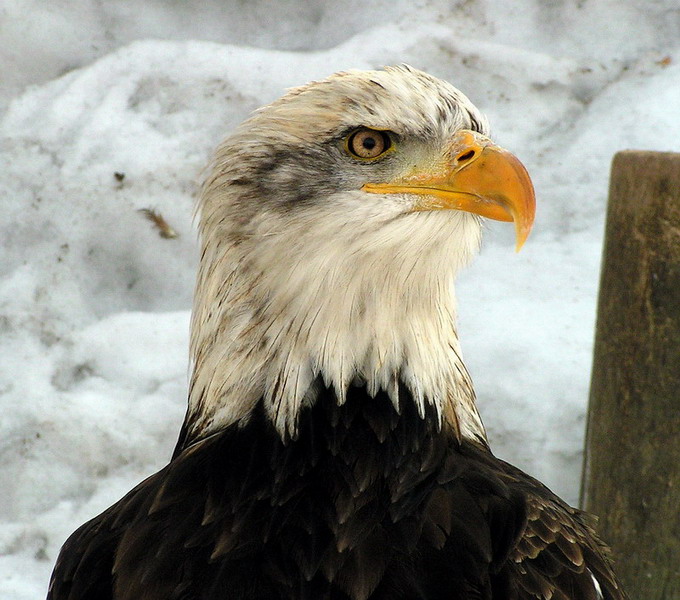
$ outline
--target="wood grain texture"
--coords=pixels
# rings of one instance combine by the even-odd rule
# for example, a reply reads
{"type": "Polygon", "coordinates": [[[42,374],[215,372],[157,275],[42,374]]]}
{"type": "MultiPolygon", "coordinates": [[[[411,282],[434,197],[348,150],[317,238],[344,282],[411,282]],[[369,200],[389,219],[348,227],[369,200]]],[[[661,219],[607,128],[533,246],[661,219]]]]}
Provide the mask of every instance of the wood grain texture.
{"type": "Polygon", "coordinates": [[[582,496],[582,506],[600,517],[599,531],[612,547],[619,574],[631,597],[649,600],[677,600],[680,596],[680,154],[629,151],[616,154],[613,163],[599,301],[582,496]]]}

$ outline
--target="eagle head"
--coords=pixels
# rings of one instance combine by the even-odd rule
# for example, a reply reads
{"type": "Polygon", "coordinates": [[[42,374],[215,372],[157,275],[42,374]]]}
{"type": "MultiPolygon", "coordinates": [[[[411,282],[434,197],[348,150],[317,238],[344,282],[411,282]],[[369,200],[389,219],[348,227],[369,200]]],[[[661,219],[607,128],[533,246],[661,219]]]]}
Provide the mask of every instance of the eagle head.
{"type": "Polygon", "coordinates": [[[371,395],[383,389],[398,408],[400,385],[406,387],[422,415],[427,404],[436,407],[442,425],[453,427],[458,435],[484,439],[484,430],[475,407],[472,386],[460,356],[455,317],[454,277],[480,245],[480,216],[514,222],[518,249],[529,234],[534,215],[534,193],[526,170],[513,155],[490,142],[485,118],[462,93],[447,83],[405,65],[374,71],[347,71],[292,90],[273,103],[258,110],[219,146],[198,203],[201,256],[193,311],[191,340],[192,374],[189,407],[185,424],[186,445],[236,422],[245,422],[259,401],[283,438],[295,436],[299,412],[314,402],[320,385],[332,389],[341,404],[349,386],[364,385],[371,395]]]}

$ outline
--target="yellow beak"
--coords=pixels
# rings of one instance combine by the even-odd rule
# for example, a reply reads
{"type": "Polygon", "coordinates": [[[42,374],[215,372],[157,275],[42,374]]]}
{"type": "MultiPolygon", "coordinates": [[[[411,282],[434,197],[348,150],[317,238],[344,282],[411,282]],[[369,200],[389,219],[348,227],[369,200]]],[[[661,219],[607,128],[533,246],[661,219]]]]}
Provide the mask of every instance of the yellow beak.
{"type": "Polygon", "coordinates": [[[408,175],[388,183],[367,183],[361,188],[366,192],[382,194],[394,193],[422,195],[414,207],[413,211],[426,211],[448,209],[462,210],[500,221],[514,221],[516,234],[516,251],[520,250],[529,235],[535,217],[535,197],[532,182],[523,164],[511,153],[493,144],[488,138],[469,130],[462,130],[456,134],[442,160],[426,169],[417,169],[408,175]]]}

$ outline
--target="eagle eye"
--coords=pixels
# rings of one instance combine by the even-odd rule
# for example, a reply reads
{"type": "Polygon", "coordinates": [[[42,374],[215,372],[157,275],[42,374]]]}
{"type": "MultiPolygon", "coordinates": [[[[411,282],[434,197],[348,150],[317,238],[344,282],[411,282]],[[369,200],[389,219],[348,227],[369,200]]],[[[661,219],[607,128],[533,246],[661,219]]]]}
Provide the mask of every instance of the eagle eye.
{"type": "Polygon", "coordinates": [[[363,127],[348,135],[346,139],[346,150],[353,156],[361,159],[368,160],[379,158],[391,148],[392,144],[391,138],[386,132],[363,127]]]}

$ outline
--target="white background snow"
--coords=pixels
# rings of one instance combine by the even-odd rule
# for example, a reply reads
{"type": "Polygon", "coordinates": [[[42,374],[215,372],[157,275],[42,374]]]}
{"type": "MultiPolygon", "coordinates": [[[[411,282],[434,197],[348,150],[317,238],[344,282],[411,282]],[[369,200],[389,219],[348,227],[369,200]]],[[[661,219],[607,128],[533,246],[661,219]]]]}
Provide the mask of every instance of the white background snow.
{"type": "Polygon", "coordinates": [[[361,1],[92,0],[2,0],[0,12],[0,599],[42,598],[60,545],[75,527],[98,513],[169,460],[185,408],[188,324],[196,259],[192,204],[203,167],[216,143],[254,108],[279,96],[285,88],[344,69],[406,62],[453,82],[490,116],[496,140],[520,156],[534,178],[539,206],[534,232],[520,255],[513,252],[512,226],[490,223],[481,255],[463,275],[458,285],[463,348],[476,384],[481,409],[497,454],[535,475],[572,503],[577,503],[609,166],[613,152],[628,148],[680,151],[680,6],[676,0],[501,0],[361,1]],[[180,236],[162,240],[139,208],[157,208],[180,236]]]}

